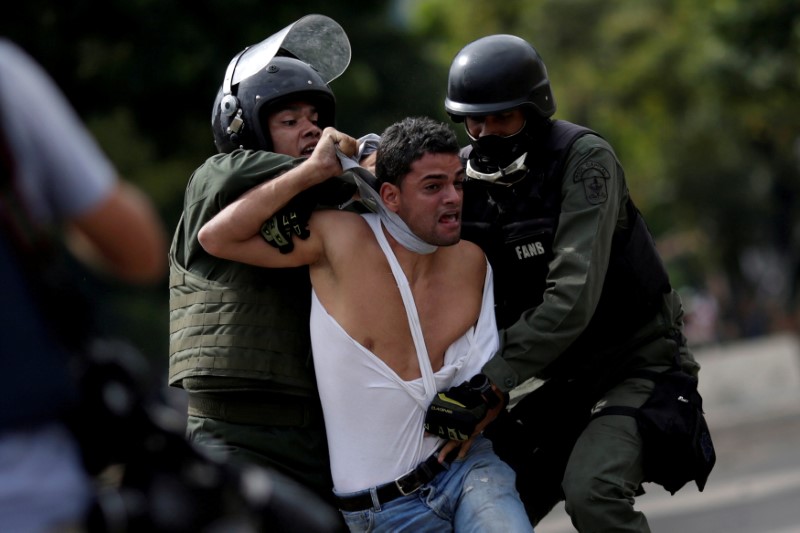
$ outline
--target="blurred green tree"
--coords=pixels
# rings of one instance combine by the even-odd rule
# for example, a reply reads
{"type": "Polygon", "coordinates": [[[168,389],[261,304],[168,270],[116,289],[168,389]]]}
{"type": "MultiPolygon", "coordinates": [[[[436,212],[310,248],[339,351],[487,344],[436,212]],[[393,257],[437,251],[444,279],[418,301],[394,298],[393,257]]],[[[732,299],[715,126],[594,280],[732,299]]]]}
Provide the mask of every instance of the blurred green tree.
{"type": "Polygon", "coordinates": [[[668,0],[638,1],[549,0],[491,3],[478,0],[409,0],[406,5],[413,30],[426,41],[445,70],[457,51],[468,42],[491,33],[513,33],[528,39],[545,58],[558,106],[557,117],[588,125],[606,137],[614,146],[624,166],[631,191],[662,246],[676,285],[694,289],[704,288],[708,278],[722,273],[732,292],[731,313],[753,296],[765,307],[779,305],[782,314],[796,313],[800,230],[797,196],[800,189],[800,98],[800,3],[796,0],[771,0],[755,3],[745,0],[668,0]]]}
{"type": "MultiPolygon", "coordinates": [[[[442,86],[447,74],[425,56],[418,38],[407,32],[390,1],[339,3],[319,1],[296,3],[243,0],[76,0],[69,2],[34,0],[18,4],[0,18],[0,34],[18,42],[48,70],[122,173],[152,196],[169,231],[173,230],[181,213],[184,188],[193,170],[215,151],[210,128],[211,106],[230,59],[241,49],[264,39],[308,13],[325,14],[340,23],[350,37],[353,53],[349,69],[331,85],[337,97],[337,127],[356,136],[381,130],[390,123],[411,113],[446,117],[438,102],[429,95],[442,86]]],[[[108,327],[131,338],[158,366],[166,367],[168,339],[168,291],[166,286],[136,293],[119,286],[101,286],[107,300],[117,312],[108,327]]]]}
{"type": "MultiPolygon", "coordinates": [[[[700,3],[687,0],[505,0],[380,0],[373,2],[329,2],[314,0],[296,3],[243,0],[75,0],[68,2],[29,0],[6,12],[0,22],[0,32],[28,50],[53,76],[124,175],[144,188],[153,197],[168,228],[174,228],[181,210],[183,191],[191,172],[214,151],[209,127],[211,106],[229,59],[245,46],[256,43],[304,15],[319,12],[339,21],[351,40],[353,55],[349,70],[332,84],[338,103],[338,127],[354,135],[377,131],[405,115],[420,114],[447,120],[443,107],[449,63],[462,45],[489,33],[514,33],[530,40],[545,57],[558,105],[556,117],[587,124],[612,142],[625,168],[633,194],[663,249],[676,284],[700,289],[708,276],[724,275],[736,300],[753,296],[770,299],[787,313],[796,310],[800,249],[800,153],[798,133],[800,122],[800,0],[709,0],[700,3]]],[[[135,295],[111,286],[108,295],[120,303],[120,329],[130,334],[155,361],[167,363],[167,287],[135,295]]]]}

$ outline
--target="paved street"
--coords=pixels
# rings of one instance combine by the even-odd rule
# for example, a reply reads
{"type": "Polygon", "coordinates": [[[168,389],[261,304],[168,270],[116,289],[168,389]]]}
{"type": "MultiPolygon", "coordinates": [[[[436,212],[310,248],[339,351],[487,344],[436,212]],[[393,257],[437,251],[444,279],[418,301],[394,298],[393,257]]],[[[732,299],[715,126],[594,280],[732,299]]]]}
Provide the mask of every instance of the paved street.
{"type": "MultiPolygon", "coordinates": [[[[717,454],[717,462],[704,491],[699,493],[695,485],[687,485],[672,496],[658,485],[646,485],[647,494],[638,499],[639,508],[647,514],[653,533],[800,533],[800,413],[711,430],[717,454]]],[[[575,531],[562,507],[558,507],[536,527],[537,533],[569,533],[575,531]]]]}

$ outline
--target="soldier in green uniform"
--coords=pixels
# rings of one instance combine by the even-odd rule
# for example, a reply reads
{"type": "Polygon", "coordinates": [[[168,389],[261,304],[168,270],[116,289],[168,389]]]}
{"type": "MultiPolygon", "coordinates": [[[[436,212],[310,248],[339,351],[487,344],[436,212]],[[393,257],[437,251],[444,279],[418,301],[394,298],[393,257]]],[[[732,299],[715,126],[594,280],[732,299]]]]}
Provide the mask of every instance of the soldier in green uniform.
{"type": "Polygon", "coordinates": [[[616,415],[589,417],[610,406],[639,407],[649,398],[655,382],[636,375],[642,369],[660,372],[677,366],[695,377],[699,370],[682,333],[682,305],[670,282],[645,223],[631,199],[622,166],[609,143],[592,130],[553,118],[556,106],[543,61],[535,49],[523,39],[509,35],[492,35],[468,44],[455,57],[450,68],[445,109],[454,121],[463,123],[472,142],[462,152],[466,166],[462,238],[477,242],[487,254],[495,273],[496,312],[502,347],[482,369],[496,390],[506,393],[533,377],[547,382],[487,428],[499,454],[517,469],[520,490],[532,521],[537,522],[561,499],[578,531],[649,532],[646,517],[633,506],[643,481],[642,442],[635,417],[616,415]]]}
{"type": "MultiPolygon", "coordinates": [[[[325,126],[334,126],[335,100],[328,83],[343,72],[350,60],[349,44],[339,25],[325,17],[311,14],[259,44],[247,48],[232,58],[212,111],[212,129],[218,153],[204,162],[192,175],[185,192],[183,211],[170,248],[170,339],[169,384],[188,391],[188,435],[193,442],[233,458],[269,467],[309,488],[329,501],[332,485],[323,420],[313,372],[309,335],[310,285],[307,268],[263,269],[209,256],[197,241],[198,230],[225,206],[256,185],[304,163],[315,147],[325,126]],[[301,59],[318,52],[313,65],[301,59]],[[314,44],[313,37],[325,40],[314,44]]],[[[293,224],[288,215],[310,210],[316,202],[314,190],[273,220],[283,220],[287,227],[293,224]]],[[[274,237],[266,224],[263,231],[266,241],[274,237]]]]}

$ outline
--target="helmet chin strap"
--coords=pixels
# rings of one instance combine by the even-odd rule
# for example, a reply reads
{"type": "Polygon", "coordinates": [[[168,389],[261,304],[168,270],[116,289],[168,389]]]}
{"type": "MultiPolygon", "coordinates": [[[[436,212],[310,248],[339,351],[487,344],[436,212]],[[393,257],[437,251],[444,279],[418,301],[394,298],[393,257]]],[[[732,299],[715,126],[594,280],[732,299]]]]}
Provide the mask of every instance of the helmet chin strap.
{"type": "Polygon", "coordinates": [[[527,156],[527,151],[506,167],[491,173],[481,172],[474,168],[472,160],[468,160],[466,168],[466,175],[471,178],[509,187],[521,180],[526,175],[527,167],[524,162],[527,156]]]}

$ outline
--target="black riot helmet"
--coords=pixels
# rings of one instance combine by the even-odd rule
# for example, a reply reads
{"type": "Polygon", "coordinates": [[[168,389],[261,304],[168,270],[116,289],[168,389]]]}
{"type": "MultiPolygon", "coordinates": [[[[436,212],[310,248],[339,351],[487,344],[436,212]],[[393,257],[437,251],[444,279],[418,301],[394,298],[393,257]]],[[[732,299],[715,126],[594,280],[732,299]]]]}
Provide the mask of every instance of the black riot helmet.
{"type": "Polygon", "coordinates": [[[545,120],[554,114],[556,106],[543,60],[533,46],[523,39],[513,35],[499,34],[481,38],[465,46],[454,58],[449,73],[445,109],[454,121],[461,122],[465,116],[486,115],[500,112],[519,107],[532,110],[545,120]]]}
{"type": "Polygon", "coordinates": [[[291,101],[304,100],[316,106],[319,128],[335,125],[335,99],[333,93],[317,71],[310,65],[292,57],[274,57],[267,66],[226,91],[225,82],[219,89],[212,112],[212,127],[215,145],[220,152],[230,152],[237,148],[271,150],[272,144],[266,122],[268,114],[291,101]]]}
{"type": "Polygon", "coordinates": [[[267,115],[292,101],[302,100],[316,106],[320,128],[335,125],[335,98],[328,85],[345,71],[350,61],[351,51],[347,35],[339,24],[324,15],[313,14],[305,16],[262,41],[241,51],[229,62],[224,79],[215,99],[211,121],[215,145],[220,152],[228,153],[238,148],[272,150],[272,143],[266,124],[267,115]]]}

